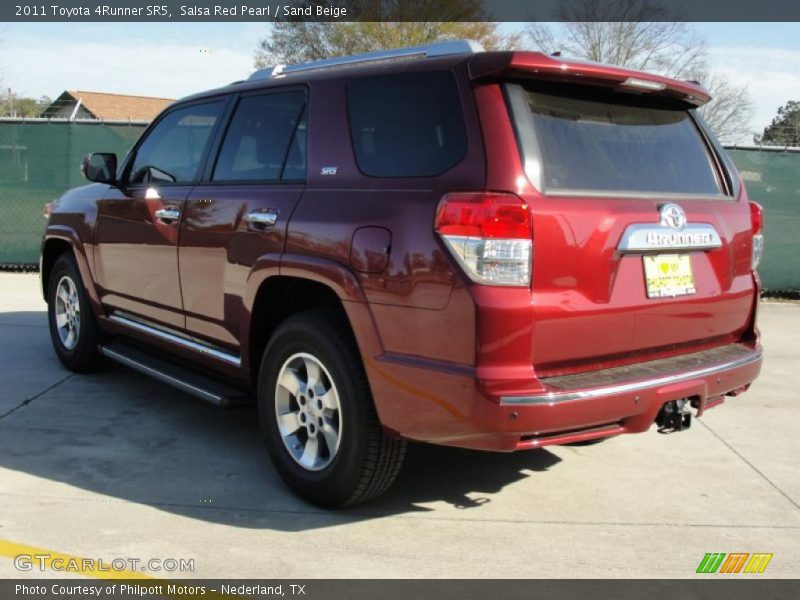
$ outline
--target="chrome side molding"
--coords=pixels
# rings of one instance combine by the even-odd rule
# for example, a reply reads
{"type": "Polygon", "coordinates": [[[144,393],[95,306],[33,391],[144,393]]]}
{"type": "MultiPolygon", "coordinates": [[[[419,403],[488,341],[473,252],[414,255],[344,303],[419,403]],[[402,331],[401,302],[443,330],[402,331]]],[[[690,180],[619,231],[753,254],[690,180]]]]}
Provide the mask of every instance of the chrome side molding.
{"type": "Polygon", "coordinates": [[[172,332],[165,329],[149,325],[133,317],[123,314],[115,313],[108,317],[110,320],[136,330],[183,347],[211,357],[237,367],[241,366],[241,358],[237,356],[192,339],[186,337],[176,332],[172,332]]]}
{"type": "Polygon", "coordinates": [[[641,252],[667,250],[707,250],[722,247],[722,240],[713,225],[705,223],[686,224],[682,229],[675,229],[659,224],[632,224],[626,228],[618,245],[618,251],[622,253],[641,252]]]}

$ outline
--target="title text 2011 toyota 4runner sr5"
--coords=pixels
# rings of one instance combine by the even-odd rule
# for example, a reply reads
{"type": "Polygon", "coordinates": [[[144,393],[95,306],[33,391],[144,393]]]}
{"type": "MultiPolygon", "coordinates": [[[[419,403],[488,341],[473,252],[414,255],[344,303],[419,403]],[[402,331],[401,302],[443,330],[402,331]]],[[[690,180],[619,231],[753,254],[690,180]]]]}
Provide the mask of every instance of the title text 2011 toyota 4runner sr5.
{"type": "Polygon", "coordinates": [[[69,191],[53,205],[43,242],[41,272],[55,353],[69,369],[87,372],[111,358],[216,404],[228,405],[254,398],[270,455],[285,483],[309,501],[325,506],[342,506],[376,497],[390,486],[402,463],[407,439],[497,452],[522,450],[647,430],[654,422],[663,430],[685,430],[692,417],[746,390],[759,373],[762,356],[755,320],[760,284],[755,270],[762,250],[762,209],[749,199],[734,166],[696,110],[710,98],[700,84],[531,52],[483,52],[473,41],[450,42],[262,70],[247,80],[175,102],[152,123],[119,166],[114,154],[92,153],[82,164],[90,185],[69,191]]]}

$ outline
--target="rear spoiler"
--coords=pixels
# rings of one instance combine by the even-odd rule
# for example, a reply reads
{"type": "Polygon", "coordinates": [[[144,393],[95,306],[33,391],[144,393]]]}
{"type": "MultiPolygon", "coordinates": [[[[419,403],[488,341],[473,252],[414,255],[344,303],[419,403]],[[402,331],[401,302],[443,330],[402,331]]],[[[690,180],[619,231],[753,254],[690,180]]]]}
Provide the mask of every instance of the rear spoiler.
{"type": "Polygon", "coordinates": [[[593,62],[566,59],[537,52],[514,52],[491,52],[474,54],[469,60],[469,71],[471,80],[482,80],[503,78],[544,79],[552,81],[609,87],[627,92],[658,95],[682,101],[694,106],[701,106],[711,99],[709,92],[696,82],[681,81],[651,74],[593,62]]]}

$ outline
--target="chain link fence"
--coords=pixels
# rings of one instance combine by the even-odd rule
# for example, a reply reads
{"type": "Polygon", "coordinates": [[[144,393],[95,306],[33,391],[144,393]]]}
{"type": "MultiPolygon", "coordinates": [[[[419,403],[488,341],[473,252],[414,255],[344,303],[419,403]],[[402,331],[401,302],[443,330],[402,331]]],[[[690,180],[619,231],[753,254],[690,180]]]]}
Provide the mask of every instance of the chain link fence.
{"type": "Polygon", "coordinates": [[[98,121],[79,121],[36,119],[0,119],[0,265],[6,268],[25,268],[38,264],[39,246],[45,222],[42,212],[45,204],[61,196],[66,189],[87,183],[79,171],[80,162],[90,151],[115,152],[121,160],[148,123],[136,122],[114,123],[98,121]]]}
{"type": "MultiPolygon", "coordinates": [[[[33,268],[38,264],[39,246],[45,221],[42,215],[43,205],[57,198],[67,189],[86,183],[79,171],[79,165],[84,156],[93,151],[115,152],[121,160],[148,123],[141,122],[114,122],[34,119],[0,119],[0,265],[6,268],[33,268]]],[[[765,206],[765,254],[759,269],[764,287],[770,290],[800,290],[800,255],[798,251],[797,236],[800,229],[800,148],[755,147],[728,147],[746,183],[751,198],[765,206]]]]}
{"type": "Polygon", "coordinates": [[[764,238],[765,242],[763,259],[758,269],[765,289],[772,291],[800,291],[800,256],[798,238],[800,227],[800,148],[789,148],[760,146],[744,147],[738,146],[727,149],[740,172],[747,188],[750,199],[760,203],[765,210],[764,238]]]}

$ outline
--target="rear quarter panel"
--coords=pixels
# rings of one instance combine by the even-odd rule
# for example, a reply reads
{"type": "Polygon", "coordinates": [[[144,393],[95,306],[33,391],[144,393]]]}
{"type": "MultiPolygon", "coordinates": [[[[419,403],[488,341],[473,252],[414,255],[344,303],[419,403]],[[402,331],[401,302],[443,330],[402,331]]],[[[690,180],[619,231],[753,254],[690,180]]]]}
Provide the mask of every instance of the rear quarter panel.
{"type": "Polygon", "coordinates": [[[290,256],[313,256],[341,264],[353,272],[369,305],[385,352],[471,364],[474,357],[474,311],[461,279],[434,232],[433,225],[439,198],[452,189],[481,189],[485,184],[485,166],[480,131],[470,87],[462,68],[456,75],[462,94],[468,138],[468,153],[460,164],[441,176],[420,178],[369,178],[359,171],[352,149],[346,103],[346,79],[315,81],[311,83],[309,126],[311,132],[308,185],[291,219],[287,233],[286,253],[290,256]],[[356,269],[352,260],[354,231],[364,227],[379,227],[391,232],[391,243],[385,268],[376,272],[364,272],[356,269]],[[336,175],[323,175],[323,169],[336,167],[336,175]]]}

